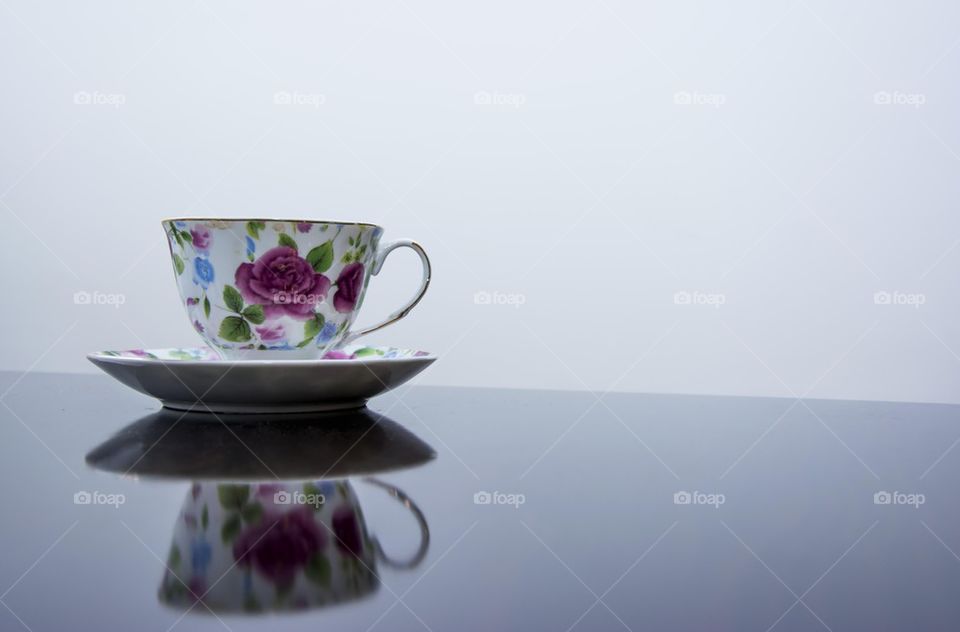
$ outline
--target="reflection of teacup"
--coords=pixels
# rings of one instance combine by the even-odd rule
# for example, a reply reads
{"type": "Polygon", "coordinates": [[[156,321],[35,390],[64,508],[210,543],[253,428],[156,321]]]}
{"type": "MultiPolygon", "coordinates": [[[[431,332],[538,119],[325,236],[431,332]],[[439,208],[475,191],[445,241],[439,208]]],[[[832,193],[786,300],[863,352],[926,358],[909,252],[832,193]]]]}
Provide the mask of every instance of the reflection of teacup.
{"type": "Polygon", "coordinates": [[[421,245],[406,239],[381,244],[382,227],[365,223],[287,220],[180,218],[163,221],[179,291],[194,329],[223,357],[230,359],[310,359],[403,318],[422,298],[430,282],[430,263],[421,245]],[[387,255],[398,247],[410,247],[420,256],[424,272],[417,294],[384,321],[363,329],[350,331],[372,275],[378,274],[387,255]]]}
{"type": "Polygon", "coordinates": [[[355,492],[348,481],[290,483],[238,484],[193,483],[174,528],[173,540],[159,594],[161,603],[188,610],[200,601],[213,612],[257,612],[298,610],[356,600],[374,592],[380,584],[376,571],[378,562],[400,568],[413,568],[424,558],[430,538],[424,517],[401,491],[369,478],[372,483],[386,488],[412,510],[421,527],[421,545],[409,561],[397,562],[386,557],[375,537],[369,535],[355,492]]]}

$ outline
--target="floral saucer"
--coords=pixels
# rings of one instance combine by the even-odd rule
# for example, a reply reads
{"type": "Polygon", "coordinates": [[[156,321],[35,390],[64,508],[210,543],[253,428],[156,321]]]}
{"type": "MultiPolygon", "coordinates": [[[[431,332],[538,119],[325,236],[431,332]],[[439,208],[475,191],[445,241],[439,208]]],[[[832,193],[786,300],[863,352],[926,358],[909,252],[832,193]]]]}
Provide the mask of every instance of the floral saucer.
{"type": "Polygon", "coordinates": [[[105,372],[136,391],[155,397],[167,408],[197,412],[236,413],[319,412],[363,407],[368,399],[397,387],[415,376],[436,360],[436,356],[426,352],[390,347],[351,345],[314,360],[223,360],[210,348],[175,348],[93,352],[87,358],[105,372]]]}

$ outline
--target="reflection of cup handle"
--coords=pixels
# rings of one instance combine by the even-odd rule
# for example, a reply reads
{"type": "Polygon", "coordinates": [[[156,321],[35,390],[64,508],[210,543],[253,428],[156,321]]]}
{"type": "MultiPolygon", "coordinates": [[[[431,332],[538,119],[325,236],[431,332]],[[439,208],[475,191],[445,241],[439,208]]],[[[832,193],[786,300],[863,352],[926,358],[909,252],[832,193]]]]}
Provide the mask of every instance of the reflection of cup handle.
{"type": "Polygon", "coordinates": [[[386,490],[392,496],[400,501],[414,516],[420,528],[421,537],[419,549],[408,560],[398,561],[390,557],[385,553],[376,536],[372,538],[380,562],[385,566],[396,569],[403,570],[413,569],[422,562],[428,550],[430,537],[429,528],[423,514],[417,505],[401,490],[389,484],[372,477],[368,477],[362,480],[386,490]]]}
{"type": "Polygon", "coordinates": [[[422,247],[416,242],[406,239],[402,239],[384,245],[377,254],[371,270],[371,275],[378,274],[388,254],[397,248],[406,247],[413,249],[418,255],[423,267],[423,272],[420,286],[416,293],[403,307],[389,315],[386,320],[371,326],[352,332],[343,339],[340,344],[345,345],[359,337],[380,329],[399,320],[408,314],[418,303],[424,295],[430,283],[431,273],[431,266],[428,258],[422,247]]]}

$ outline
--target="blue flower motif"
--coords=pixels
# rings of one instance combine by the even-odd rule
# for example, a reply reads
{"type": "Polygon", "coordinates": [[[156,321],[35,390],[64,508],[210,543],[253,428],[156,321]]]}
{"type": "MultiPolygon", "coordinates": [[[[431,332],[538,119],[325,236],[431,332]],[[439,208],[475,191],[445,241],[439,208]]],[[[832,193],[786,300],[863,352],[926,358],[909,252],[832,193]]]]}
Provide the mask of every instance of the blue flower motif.
{"type": "Polygon", "coordinates": [[[319,486],[320,492],[324,495],[326,499],[332,499],[335,494],[335,487],[332,482],[326,481],[322,481],[319,486]]]}
{"type": "Polygon", "coordinates": [[[214,278],[214,269],[208,258],[197,256],[194,260],[194,268],[193,279],[194,283],[199,285],[206,289],[208,288],[209,284],[213,282],[214,278]]]}
{"type": "Polygon", "coordinates": [[[190,552],[191,558],[191,566],[194,573],[199,574],[205,574],[212,556],[212,550],[210,545],[204,538],[199,538],[191,542],[190,552]]]}
{"type": "Polygon", "coordinates": [[[331,322],[327,322],[322,329],[317,338],[317,343],[325,343],[329,341],[333,338],[335,334],[337,329],[337,325],[331,322]]]}
{"type": "Polygon", "coordinates": [[[187,222],[183,221],[175,221],[174,224],[177,228],[184,228],[187,226],[187,222]]]}
{"type": "Polygon", "coordinates": [[[248,257],[253,255],[256,249],[254,240],[248,236],[246,238],[246,253],[248,257]]]}

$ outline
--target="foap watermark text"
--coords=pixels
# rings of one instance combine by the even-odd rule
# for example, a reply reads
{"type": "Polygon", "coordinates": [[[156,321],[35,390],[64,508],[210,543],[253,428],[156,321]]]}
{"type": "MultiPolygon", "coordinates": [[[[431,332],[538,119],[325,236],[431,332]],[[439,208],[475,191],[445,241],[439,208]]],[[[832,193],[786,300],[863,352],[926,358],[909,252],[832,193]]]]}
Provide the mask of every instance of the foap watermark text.
{"type": "Polygon", "coordinates": [[[97,491],[89,491],[81,490],[73,494],[73,501],[75,505],[101,505],[112,506],[118,508],[125,503],[125,495],[121,493],[108,493],[97,491]]]}
{"type": "Polygon", "coordinates": [[[521,293],[510,293],[495,291],[478,290],[473,296],[473,302],[477,305],[487,305],[510,306],[518,308],[526,303],[526,296],[521,293]]]}
{"type": "Polygon", "coordinates": [[[873,501],[875,505],[903,505],[918,508],[926,502],[925,494],[919,493],[911,493],[895,491],[879,491],[873,494],[873,501]]]}
{"type": "Polygon", "coordinates": [[[320,493],[306,493],[298,490],[292,491],[281,491],[275,492],[273,499],[275,505],[303,505],[315,507],[321,507],[325,502],[325,496],[320,493]]]}
{"type": "Polygon", "coordinates": [[[517,509],[526,502],[525,494],[519,493],[505,493],[497,491],[490,492],[484,491],[479,491],[474,494],[473,499],[475,505],[505,505],[512,506],[517,509]]]}
{"type": "Polygon", "coordinates": [[[917,309],[926,302],[926,296],[921,293],[909,293],[897,291],[888,291],[887,290],[874,292],[873,298],[876,305],[891,305],[910,306],[917,309]]]}
{"type": "Polygon", "coordinates": [[[677,305],[685,305],[706,306],[718,308],[726,303],[726,298],[725,294],[696,291],[680,291],[673,294],[673,302],[677,305]]]}
{"type": "Polygon", "coordinates": [[[673,100],[675,104],[681,106],[706,106],[718,108],[726,103],[726,95],[719,93],[704,93],[696,91],[679,91],[674,94],[673,100]]]}
{"type": "Polygon", "coordinates": [[[83,106],[106,106],[118,109],[126,103],[126,96],[121,93],[106,93],[98,91],[79,91],[73,94],[73,104],[83,106]]]}
{"type": "Polygon", "coordinates": [[[708,493],[697,491],[692,492],[681,490],[673,494],[673,501],[675,505],[704,505],[718,508],[726,502],[726,498],[724,494],[720,493],[708,493]]]}
{"type": "Polygon", "coordinates": [[[273,94],[273,101],[274,105],[283,106],[306,106],[315,108],[319,108],[326,103],[326,95],[317,93],[304,93],[297,91],[279,91],[273,94]]]}
{"type": "Polygon", "coordinates": [[[525,95],[516,93],[503,93],[495,91],[491,92],[485,91],[481,91],[474,94],[474,104],[480,106],[502,106],[506,107],[519,108],[525,104],[527,100],[525,95]]]}
{"type": "Polygon", "coordinates": [[[896,91],[879,91],[874,93],[873,100],[876,105],[910,106],[918,109],[926,103],[926,96],[922,93],[909,93],[894,90],[896,91]]]}
{"type": "Polygon", "coordinates": [[[73,293],[73,302],[77,305],[104,305],[111,306],[118,308],[126,302],[126,296],[121,293],[108,293],[97,291],[90,292],[90,291],[81,290],[73,293]]]}

